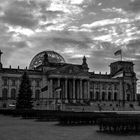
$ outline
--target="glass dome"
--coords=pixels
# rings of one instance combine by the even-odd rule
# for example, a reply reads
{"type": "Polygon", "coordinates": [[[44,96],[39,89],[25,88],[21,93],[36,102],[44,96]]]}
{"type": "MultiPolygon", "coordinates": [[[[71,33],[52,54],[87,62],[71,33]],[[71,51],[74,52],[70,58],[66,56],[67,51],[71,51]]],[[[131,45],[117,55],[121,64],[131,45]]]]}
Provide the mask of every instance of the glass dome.
{"type": "Polygon", "coordinates": [[[44,51],[39,53],[32,59],[32,60],[29,66],[29,69],[33,69],[41,65],[42,65],[44,58],[45,52],[48,56],[48,61],[51,63],[65,63],[65,61],[63,57],[59,54],[57,52],[51,51],[44,51]]]}

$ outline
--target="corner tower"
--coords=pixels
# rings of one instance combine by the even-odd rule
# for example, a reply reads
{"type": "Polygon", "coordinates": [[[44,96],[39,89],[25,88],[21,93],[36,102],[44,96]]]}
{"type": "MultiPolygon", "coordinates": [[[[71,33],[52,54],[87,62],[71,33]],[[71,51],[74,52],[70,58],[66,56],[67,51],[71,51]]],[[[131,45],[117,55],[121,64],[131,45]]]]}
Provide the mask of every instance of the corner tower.
{"type": "Polygon", "coordinates": [[[84,56],[83,58],[82,67],[85,72],[89,72],[87,71],[89,70],[86,57],[84,56]]]}
{"type": "Polygon", "coordinates": [[[110,64],[110,74],[113,75],[119,71],[122,70],[127,73],[131,74],[134,73],[134,67],[132,66],[134,66],[133,62],[125,61],[116,61],[118,62],[114,62],[110,64]]]}
{"type": "Polygon", "coordinates": [[[122,73],[122,76],[119,77],[120,81],[120,83],[121,81],[124,88],[124,91],[123,91],[125,95],[125,100],[129,100],[127,101],[131,100],[131,101],[136,99],[136,90],[137,92],[136,85],[137,81],[136,74],[134,71],[134,66],[133,62],[127,61],[116,61],[118,62],[114,62],[110,64],[110,75],[113,77],[119,73],[122,73]]]}

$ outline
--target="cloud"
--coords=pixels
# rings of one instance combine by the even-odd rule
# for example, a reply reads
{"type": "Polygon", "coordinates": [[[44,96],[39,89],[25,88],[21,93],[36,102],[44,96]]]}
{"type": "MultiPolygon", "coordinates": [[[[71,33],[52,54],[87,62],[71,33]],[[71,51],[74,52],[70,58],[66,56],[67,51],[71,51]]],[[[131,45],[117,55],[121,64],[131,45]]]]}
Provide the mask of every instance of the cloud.
{"type": "Polygon", "coordinates": [[[28,47],[28,43],[25,41],[12,41],[8,43],[12,46],[11,47],[19,48],[23,49],[22,48],[28,47]]]}
{"type": "MultiPolygon", "coordinates": [[[[54,50],[62,55],[66,60],[66,62],[73,63],[77,63],[81,64],[83,55],[86,55],[89,66],[93,71],[104,71],[109,70],[108,64],[120,59],[114,56],[114,52],[118,49],[122,48],[125,54],[126,53],[124,57],[128,60],[133,59],[138,66],[136,66],[137,73],[139,69],[138,67],[140,56],[139,45],[140,32],[139,29],[139,23],[140,17],[138,13],[133,13],[123,8],[124,5],[130,3],[126,0],[112,0],[105,1],[89,0],[15,0],[13,1],[9,0],[4,1],[0,1],[0,31],[1,35],[0,40],[2,50],[4,51],[3,60],[6,66],[13,65],[13,67],[17,67],[18,64],[24,67],[29,64],[32,58],[38,53],[44,50],[54,50]],[[125,44],[125,47],[119,46],[119,45],[125,44]],[[114,4],[120,4],[118,5],[112,5],[114,4]],[[120,3],[122,3],[122,7],[120,3]]],[[[132,10],[132,4],[131,7],[132,10]]]]}
{"type": "Polygon", "coordinates": [[[94,28],[103,26],[117,24],[124,23],[128,23],[129,21],[129,19],[125,18],[127,19],[119,18],[115,18],[113,19],[107,19],[96,21],[90,24],[83,24],[82,27],[90,28],[94,28]]]}
{"type": "Polygon", "coordinates": [[[116,13],[122,15],[127,15],[127,12],[121,8],[111,7],[113,8],[109,8],[101,9],[103,12],[114,13],[116,13]]]}
{"type": "Polygon", "coordinates": [[[4,10],[4,15],[0,17],[0,19],[4,21],[6,23],[11,24],[9,25],[19,26],[27,28],[32,28],[36,26],[37,26],[38,22],[38,20],[34,18],[34,17],[31,12],[30,7],[31,9],[30,5],[29,5],[24,1],[13,1],[15,2],[11,2],[8,4],[7,5],[4,10]]]}
{"type": "Polygon", "coordinates": [[[136,53],[140,53],[140,46],[139,48],[140,44],[140,40],[138,39],[134,40],[129,41],[129,44],[127,44],[127,50],[130,52],[135,54],[136,53]]]}
{"type": "Polygon", "coordinates": [[[140,12],[140,1],[138,0],[134,0],[132,1],[131,1],[127,7],[125,9],[129,11],[132,11],[138,13],[136,12],[140,12]]]}

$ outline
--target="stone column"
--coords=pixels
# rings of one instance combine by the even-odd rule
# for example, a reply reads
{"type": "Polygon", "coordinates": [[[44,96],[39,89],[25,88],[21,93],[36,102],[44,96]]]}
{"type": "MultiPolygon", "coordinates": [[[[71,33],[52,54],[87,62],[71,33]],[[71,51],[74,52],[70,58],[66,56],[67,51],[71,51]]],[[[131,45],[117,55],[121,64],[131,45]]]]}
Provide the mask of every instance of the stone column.
{"type": "Polygon", "coordinates": [[[99,83],[99,100],[102,100],[102,94],[101,89],[102,91],[101,87],[101,83],[99,83]]]}
{"type": "Polygon", "coordinates": [[[105,88],[106,94],[106,99],[108,102],[108,87],[105,88]]]}
{"type": "Polygon", "coordinates": [[[8,99],[10,99],[11,95],[11,80],[12,79],[8,78],[8,99]]]}
{"type": "Polygon", "coordinates": [[[88,89],[87,85],[87,81],[83,81],[84,85],[84,90],[83,95],[83,99],[87,99],[87,87],[88,89]]]}
{"type": "Polygon", "coordinates": [[[87,99],[90,99],[90,81],[87,81],[87,99]]]}
{"type": "Polygon", "coordinates": [[[95,90],[96,92],[95,87],[95,82],[93,82],[93,93],[92,93],[93,95],[93,99],[96,100],[96,94],[95,90]]]}
{"type": "Polygon", "coordinates": [[[80,82],[81,81],[77,80],[77,97],[78,101],[80,97],[80,82]]]}
{"type": "Polygon", "coordinates": [[[132,85],[132,99],[133,101],[137,100],[137,95],[136,97],[137,90],[136,92],[137,86],[137,84],[135,80],[133,78],[132,85]]]}
{"type": "Polygon", "coordinates": [[[68,102],[67,95],[68,85],[68,81],[69,80],[65,79],[65,100],[66,104],[68,102]]]}
{"type": "Polygon", "coordinates": [[[120,96],[119,94],[120,100],[123,100],[123,89],[122,84],[122,80],[120,80],[119,83],[119,90],[120,96]]]}
{"type": "MultiPolygon", "coordinates": [[[[61,92],[59,91],[56,93],[58,98],[60,99],[61,95],[60,96],[61,92]]],[[[60,78],[58,78],[58,85],[56,86],[60,87],[60,78]]]]}
{"type": "Polygon", "coordinates": [[[75,79],[73,79],[73,102],[75,103],[76,102],[75,97],[75,79]]]}
{"type": "Polygon", "coordinates": [[[83,99],[82,94],[83,90],[82,92],[82,79],[80,79],[80,97],[81,103],[83,99]]]}
{"type": "Polygon", "coordinates": [[[114,94],[115,92],[112,85],[111,86],[112,98],[114,101],[114,94]]]}
{"type": "MultiPolygon", "coordinates": [[[[21,79],[17,78],[17,82],[16,95],[17,98],[18,94],[20,84],[20,80],[21,79]]],[[[33,95],[32,95],[34,99],[34,94],[35,93],[32,93],[33,95]]],[[[33,91],[32,90],[32,92],[33,92],[33,91]]]]}
{"type": "Polygon", "coordinates": [[[54,80],[50,79],[50,89],[49,94],[49,98],[53,98],[53,81],[54,80]]]}

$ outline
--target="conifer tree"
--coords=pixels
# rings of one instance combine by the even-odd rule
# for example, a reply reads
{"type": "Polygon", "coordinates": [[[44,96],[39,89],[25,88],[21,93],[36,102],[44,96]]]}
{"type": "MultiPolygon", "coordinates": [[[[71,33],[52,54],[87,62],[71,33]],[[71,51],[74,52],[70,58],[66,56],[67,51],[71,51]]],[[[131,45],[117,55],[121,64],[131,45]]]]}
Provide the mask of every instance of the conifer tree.
{"type": "Polygon", "coordinates": [[[21,110],[26,109],[32,109],[33,105],[32,104],[32,93],[31,86],[29,78],[26,71],[25,73],[24,71],[24,73],[21,78],[21,83],[19,89],[19,93],[17,98],[16,109],[23,109],[21,110]]]}

